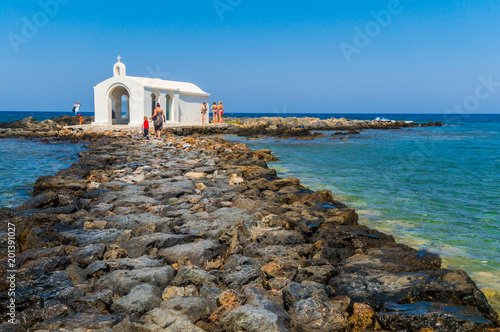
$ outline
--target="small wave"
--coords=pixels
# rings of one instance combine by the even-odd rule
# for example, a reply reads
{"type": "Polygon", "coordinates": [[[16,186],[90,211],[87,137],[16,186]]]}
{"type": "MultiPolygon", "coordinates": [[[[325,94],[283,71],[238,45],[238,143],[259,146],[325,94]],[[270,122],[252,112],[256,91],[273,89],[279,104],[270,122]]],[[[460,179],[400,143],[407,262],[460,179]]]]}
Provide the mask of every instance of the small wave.
{"type": "Polygon", "coordinates": [[[378,117],[374,120],[377,121],[392,122],[396,122],[396,121],[388,119],[381,117],[383,118],[379,117],[378,117]]]}

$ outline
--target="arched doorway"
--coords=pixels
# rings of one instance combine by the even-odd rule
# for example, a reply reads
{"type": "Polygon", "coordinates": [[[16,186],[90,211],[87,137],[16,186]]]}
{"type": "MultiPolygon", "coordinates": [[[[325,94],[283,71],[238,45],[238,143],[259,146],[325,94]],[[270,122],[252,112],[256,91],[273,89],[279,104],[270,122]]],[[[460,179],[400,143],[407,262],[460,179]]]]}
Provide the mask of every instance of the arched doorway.
{"type": "Polygon", "coordinates": [[[130,95],[127,89],[123,86],[120,85],[113,88],[110,93],[109,98],[109,104],[112,122],[112,124],[128,124],[130,121],[130,95]]]}

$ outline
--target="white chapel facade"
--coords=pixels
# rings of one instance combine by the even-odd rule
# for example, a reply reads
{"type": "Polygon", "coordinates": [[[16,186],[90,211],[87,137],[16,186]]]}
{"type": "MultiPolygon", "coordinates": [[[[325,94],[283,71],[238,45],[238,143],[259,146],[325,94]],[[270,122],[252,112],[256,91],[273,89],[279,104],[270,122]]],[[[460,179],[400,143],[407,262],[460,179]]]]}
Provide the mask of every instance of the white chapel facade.
{"type": "Polygon", "coordinates": [[[159,79],[127,76],[125,65],[120,61],[122,57],[118,56],[118,61],[113,68],[113,77],[102,82],[94,87],[95,117],[94,125],[123,125],[142,126],[144,116],[151,117],[158,102],[164,112],[167,120],[165,124],[186,124],[193,125],[202,123],[201,109],[204,102],[208,103],[210,95],[191,83],[178,82],[159,79]]]}

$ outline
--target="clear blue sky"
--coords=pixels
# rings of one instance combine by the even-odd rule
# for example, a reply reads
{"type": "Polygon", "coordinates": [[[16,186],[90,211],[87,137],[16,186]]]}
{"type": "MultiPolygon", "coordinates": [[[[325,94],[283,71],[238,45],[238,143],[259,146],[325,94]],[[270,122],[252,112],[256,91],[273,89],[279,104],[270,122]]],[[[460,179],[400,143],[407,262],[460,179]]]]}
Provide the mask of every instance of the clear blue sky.
{"type": "Polygon", "coordinates": [[[154,76],[165,79],[193,82],[212,95],[212,100],[224,100],[227,112],[248,112],[425,113],[443,113],[454,105],[466,102],[471,113],[500,113],[500,2],[491,0],[476,1],[402,0],[390,18],[384,17],[384,24],[375,23],[371,12],[387,11],[394,7],[389,1],[296,1],[224,0],[190,1],[42,0],[41,3],[67,3],[44,8],[35,0],[1,0],[0,17],[0,110],[70,110],[75,101],[81,101],[83,111],[93,111],[93,86],[110,77],[117,55],[121,55],[130,76],[154,76]],[[495,83],[487,87],[479,87],[480,99],[476,97],[480,77],[489,78],[495,83]],[[366,40],[355,40],[357,31],[369,29],[369,46],[366,40]],[[358,51],[345,58],[345,45],[356,47],[358,51]],[[37,23],[40,27],[35,32],[25,26],[37,23]]]}

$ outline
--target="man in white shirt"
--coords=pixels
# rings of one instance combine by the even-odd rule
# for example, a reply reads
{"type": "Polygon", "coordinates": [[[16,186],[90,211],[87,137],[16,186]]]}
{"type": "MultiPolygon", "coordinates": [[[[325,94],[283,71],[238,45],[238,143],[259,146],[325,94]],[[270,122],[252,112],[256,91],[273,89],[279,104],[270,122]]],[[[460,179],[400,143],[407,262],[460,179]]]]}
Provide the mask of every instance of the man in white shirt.
{"type": "Polygon", "coordinates": [[[79,109],[81,105],[80,103],[76,102],[75,103],[73,107],[73,112],[75,115],[79,113],[79,109]]]}

